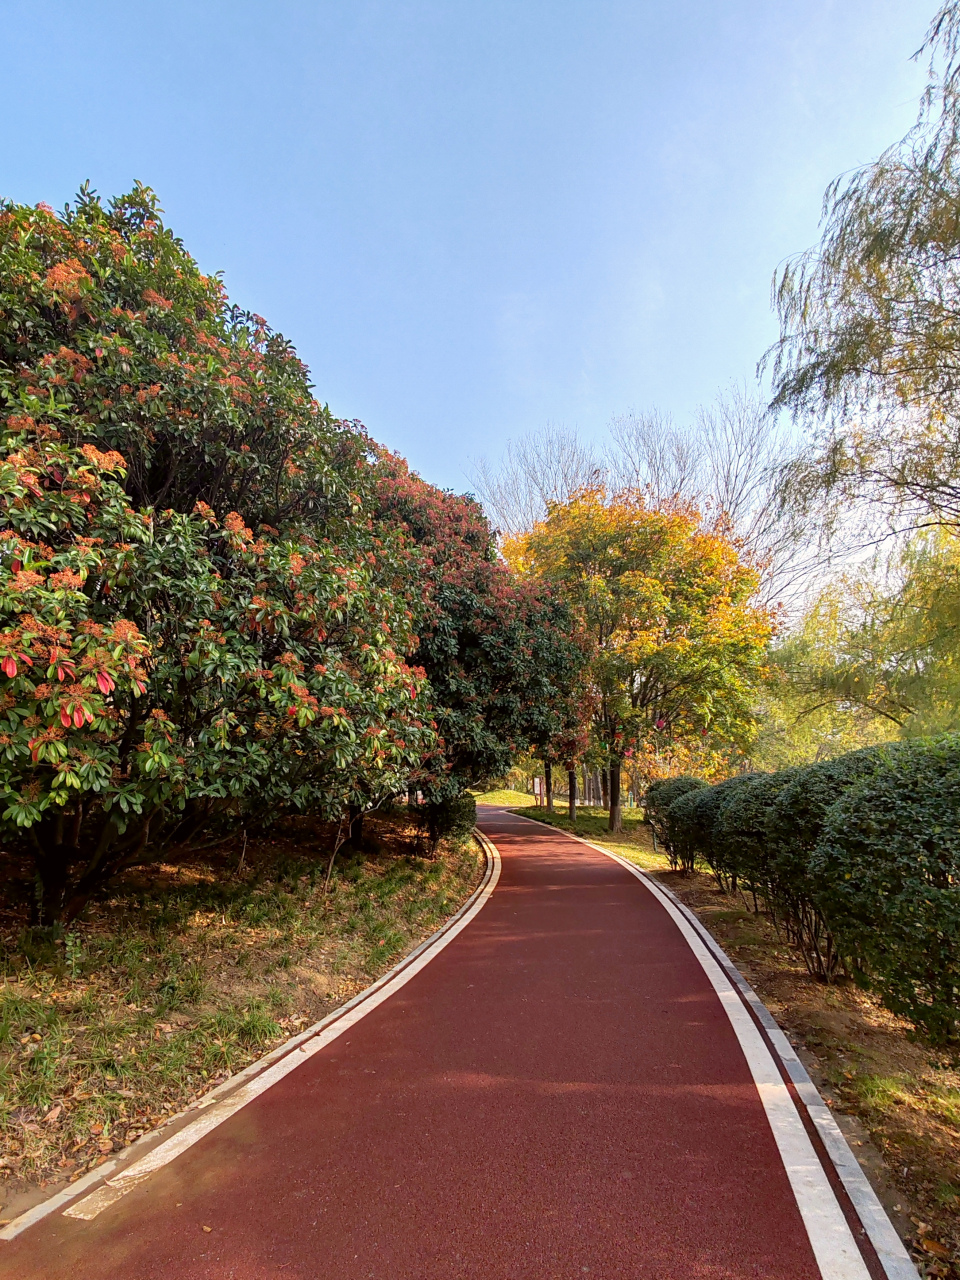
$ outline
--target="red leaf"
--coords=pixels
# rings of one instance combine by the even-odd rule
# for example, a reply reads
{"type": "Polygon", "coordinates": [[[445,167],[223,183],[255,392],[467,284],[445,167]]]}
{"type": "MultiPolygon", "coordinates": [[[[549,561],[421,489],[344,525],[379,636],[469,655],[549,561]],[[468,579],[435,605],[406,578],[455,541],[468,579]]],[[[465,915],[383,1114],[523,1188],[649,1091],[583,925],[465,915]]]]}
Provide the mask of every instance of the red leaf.
{"type": "Polygon", "coordinates": [[[11,656],[6,656],[0,666],[5,674],[10,678],[16,677],[17,672],[17,665],[15,660],[11,656]]]}

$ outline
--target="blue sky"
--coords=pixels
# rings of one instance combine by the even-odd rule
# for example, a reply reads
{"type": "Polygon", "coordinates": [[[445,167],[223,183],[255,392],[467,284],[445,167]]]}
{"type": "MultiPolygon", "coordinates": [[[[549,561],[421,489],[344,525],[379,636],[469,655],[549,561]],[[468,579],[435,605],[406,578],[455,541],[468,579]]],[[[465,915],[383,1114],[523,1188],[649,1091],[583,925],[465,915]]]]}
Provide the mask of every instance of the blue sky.
{"type": "Polygon", "coordinates": [[[781,259],[815,241],[822,189],[837,174],[869,160],[911,125],[924,76],[911,57],[936,6],[929,0],[329,0],[103,2],[4,0],[4,136],[0,144],[0,195],[61,206],[86,178],[105,196],[141,180],[157,189],[168,221],[207,271],[222,270],[231,296],[288,335],[312,369],[318,394],[340,416],[358,418],[434,483],[465,489],[471,457],[496,456],[507,440],[551,420],[599,436],[612,414],[657,405],[681,418],[733,380],[748,379],[776,331],[769,303],[770,278],[781,259]]]}

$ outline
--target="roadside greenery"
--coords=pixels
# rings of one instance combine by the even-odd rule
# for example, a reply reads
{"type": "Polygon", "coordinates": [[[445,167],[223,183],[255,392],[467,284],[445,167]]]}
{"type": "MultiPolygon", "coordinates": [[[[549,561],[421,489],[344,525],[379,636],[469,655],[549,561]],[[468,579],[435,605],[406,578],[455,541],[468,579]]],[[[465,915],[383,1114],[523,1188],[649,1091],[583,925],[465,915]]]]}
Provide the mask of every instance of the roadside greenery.
{"type": "Polygon", "coordinates": [[[828,981],[844,969],[878,994],[892,1011],[909,1019],[934,1043],[956,1043],[960,1026],[960,736],[951,735],[939,740],[920,740],[863,750],[810,766],[735,778],[711,787],[697,787],[691,778],[652,788],[647,804],[677,866],[690,870],[698,856],[712,868],[723,889],[747,891],[764,905],[788,939],[800,948],[811,974],[828,981]]]}
{"type": "Polygon", "coordinates": [[[371,442],[360,424],[337,422],[312,394],[309,375],[289,344],[260,318],[230,305],[220,280],[206,276],[162,222],[154,194],[140,186],[106,206],[87,189],[62,213],[5,203],[0,216],[0,830],[33,857],[32,907],[35,924],[70,924],[113,877],[135,865],[173,859],[242,825],[296,812],[339,823],[326,861],[349,836],[361,840],[362,813],[409,789],[423,793],[422,819],[432,846],[470,820],[464,789],[506,770],[516,752],[559,733],[582,662],[565,605],[529,584],[516,582],[496,555],[492,531],[476,502],[431,487],[371,442]]]}
{"type": "Polygon", "coordinates": [[[505,556],[517,572],[550,585],[568,602],[584,638],[588,659],[584,713],[609,775],[610,830],[617,831],[622,823],[620,781],[623,758],[675,743],[714,741],[729,749],[749,747],[756,729],[755,705],[772,626],[771,614],[757,602],[758,573],[742,556],[723,520],[711,523],[692,505],[669,500],[655,507],[640,492],[609,493],[601,486],[586,487],[565,503],[552,504],[545,519],[505,542],[505,556]]]}
{"type": "Polygon", "coordinates": [[[467,789],[506,774],[516,757],[535,743],[549,751],[568,739],[578,719],[574,705],[584,666],[583,646],[570,607],[547,587],[514,574],[498,555],[494,533],[476,500],[440,490],[410,472],[404,460],[383,453],[379,463],[377,494],[379,520],[401,532],[420,552],[410,559],[407,592],[419,638],[417,657],[429,682],[441,742],[432,766],[423,771],[424,818],[433,836],[449,820],[446,812],[467,789]]]}
{"type": "Polygon", "coordinates": [[[324,891],[324,868],[310,854],[309,844],[296,828],[247,844],[243,868],[237,868],[237,846],[210,861],[187,860],[178,867],[151,868],[91,906],[83,925],[56,938],[45,932],[8,936],[0,950],[0,1170],[24,1182],[76,1176],[163,1122],[193,1099],[352,996],[438,927],[476,886],[481,863],[474,841],[447,842],[443,858],[427,859],[404,852],[406,817],[373,820],[382,847],[376,855],[346,851],[329,893],[324,891]]]}

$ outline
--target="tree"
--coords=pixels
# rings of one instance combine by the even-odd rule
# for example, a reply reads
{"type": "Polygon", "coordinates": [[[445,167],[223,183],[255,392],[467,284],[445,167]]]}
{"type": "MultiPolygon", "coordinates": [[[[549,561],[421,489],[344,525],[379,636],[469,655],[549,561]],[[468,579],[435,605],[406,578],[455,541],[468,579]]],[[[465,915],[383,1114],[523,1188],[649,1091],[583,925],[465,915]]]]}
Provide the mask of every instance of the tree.
{"type": "Polygon", "coordinates": [[[0,394],[11,410],[42,417],[50,402],[73,414],[73,430],[102,449],[120,451],[126,460],[125,487],[132,505],[190,512],[199,499],[222,511],[237,510],[253,528],[307,515],[320,523],[355,518],[363,458],[370,444],[349,424],[339,424],[312,396],[308,375],[289,343],[262,319],[230,304],[220,279],[204,275],[176,237],[164,226],[154,193],[140,185],[106,207],[86,188],[58,218],[45,205],[32,209],[6,202],[0,213],[0,394]]]}
{"type": "Polygon", "coordinates": [[[681,426],[659,410],[618,415],[611,421],[607,445],[599,451],[570,430],[550,425],[510,444],[497,468],[483,459],[475,465],[473,482],[504,537],[516,537],[544,518],[550,506],[568,501],[582,488],[602,483],[613,491],[641,492],[652,506],[683,500],[723,521],[761,572],[763,597],[771,602],[795,591],[809,570],[814,553],[807,523],[797,518],[791,507],[776,501],[778,473],[796,451],[791,432],[773,417],[757,397],[736,386],[696,411],[692,422],[681,426]]]}
{"type": "Polygon", "coordinates": [[[679,499],[720,518],[761,573],[760,589],[764,599],[770,603],[795,592],[810,571],[814,553],[808,530],[790,508],[775,499],[780,471],[796,451],[792,433],[769,412],[758,397],[735,385],[709,405],[699,406],[690,425],[681,428],[660,413],[622,415],[610,427],[615,446],[608,454],[612,487],[644,492],[653,506],[679,499]]]}
{"type": "Polygon", "coordinates": [[[937,13],[922,49],[930,54],[930,78],[915,128],[874,163],[832,184],[825,194],[821,243],[788,263],[774,282],[782,336],[767,356],[774,374],[774,407],[788,408],[816,425],[811,442],[790,469],[783,489],[801,509],[829,496],[834,521],[844,519],[851,503],[866,500],[887,526],[902,530],[933,523],[960,526],[960,401],[960,222],[955,215],[960,198],[960,6],[949,2],[937,13]]]}
{"type": "Polygon", "coordinates": [[[255,804],[261,812],[310,811],[330,818],[403,788],[436,744],[423,697],[424,675],[407,664],[412,618],[390,584],[404,564],[398,538],[374,527],[362,504],[371,484],[366,438],[316,406],[301,362],[261,321],[239,315],[160,223],[152,193],[139,189],[105,209],[87,192],[60,219],[47,209],[6,205],[0,219],[0,395],[6,407],[0,450],[0,746],[0,777],[7,834],[25,833],[36,855],[38,920],[70,919],[111,875],[131,864],[172,856],[208,824],[255,804]]]}
{"type": "Polygon", "coordinates": [[[514,536],[528,529],[543,516],[551,503],[565,501],[582,487],[603,478],[606,468],[605,463],[577,432],[556,424],[548,424],[515,441],[509,441],[503,457],[497,467],[482,457],[473,466],[472,481],[501,535],[514,536]]]}
{"type": "Polygon", "coordinates": [[[517,581],[497,554],[494,534],[476,499],[440,490],[415,475],[400,458],[383,453],[379,486],[379,520],[388,528],[401,530],[416,551],[409,560],[406,590],[420,640],[416,656],[428,677],[434,717],[442,740],[442,755],[422,787],[429,805],[442,806],[468,788],[506,774],[516,754],[533,746],[542,753],[569,736],[575,721],[572,694],[578,688],[584,659],[568,607],[554,594],[534,581],[517,581]]]}
{"type": "MultiPolygon", "coordinates": [[[[793,726],[781,726],[781,751],[787,741],[797,750],[827,755],[895,737],[939,732],[955,727],[960,711],[960,672],[956,663],[960,630],[960,545],[955,537],[941,529],[918,534],[893,555],[879,558],[841,577],[815,598],[798,628],[773,652],[773,696],[783,710],[792,710],[793,726]],[[815,726],[819,744],[810,738],[815,726]]],[[[770,735],[774,725],[767,723],[765,734],[770,735]]]]}
{"type": "Polygon", "coordinates": [[[556,507],[531,532],[505,543],[505,556],[518,572],[548,583],[568,602],[588,643],[588,697],[594,733],[610,765],[610,828],[620,830],[620,771],[625,752],[711,736],[730,743],[748,744],[755,729],[753,707],[772,625],[770,613],[754,602],[758,572],[741,559],[736,544],[721,528],[705,526],[696,508],[676,502],[655,508],[637,493],[611,495],[597,485],[556,507]]]}

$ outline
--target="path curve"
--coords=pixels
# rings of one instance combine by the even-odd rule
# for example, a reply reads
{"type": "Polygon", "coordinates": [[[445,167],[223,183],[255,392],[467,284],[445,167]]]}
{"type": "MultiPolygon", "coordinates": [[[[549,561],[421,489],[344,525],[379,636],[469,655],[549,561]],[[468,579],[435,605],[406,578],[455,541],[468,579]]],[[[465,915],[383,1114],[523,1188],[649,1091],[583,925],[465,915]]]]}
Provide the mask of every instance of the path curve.
{"type": "Polygon", "coordinates": [[[503,857],[499,883],[481,911],[405,984],[177,1157],[89,1221],[56,1213],[0,1246],[0,1276],[29,1280],[154,1280],[175,1275],[179,1280],[584,1280],[863,1280],[905,1275],[905,1256],[882,1264],[769,1043],[769,1035],[682,912],[618,861],[561,833],[492,808],[479,821],[503,857]]]}

